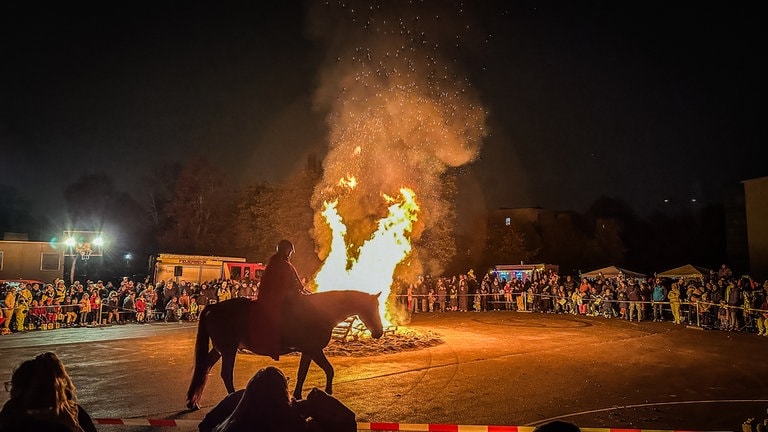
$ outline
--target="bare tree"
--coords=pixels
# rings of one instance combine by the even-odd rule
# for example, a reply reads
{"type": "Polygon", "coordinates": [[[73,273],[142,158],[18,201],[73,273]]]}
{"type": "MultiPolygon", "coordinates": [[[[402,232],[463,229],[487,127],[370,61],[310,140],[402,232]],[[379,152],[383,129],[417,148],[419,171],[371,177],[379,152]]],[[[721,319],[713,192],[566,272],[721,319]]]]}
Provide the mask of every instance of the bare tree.
{"type": "Polygon", "coordinates": [[[163,213],[168,218],[169,224],[159,233],[159,245],[168,251],[205,254],[226,253],[234,248],[233,241],[233,228],[236,218],[236,205],[234,192],[229,185],[228,180],[220,170],[200,157],[192,160],[182,167],[174,187],[174,194],[163,213]]]}

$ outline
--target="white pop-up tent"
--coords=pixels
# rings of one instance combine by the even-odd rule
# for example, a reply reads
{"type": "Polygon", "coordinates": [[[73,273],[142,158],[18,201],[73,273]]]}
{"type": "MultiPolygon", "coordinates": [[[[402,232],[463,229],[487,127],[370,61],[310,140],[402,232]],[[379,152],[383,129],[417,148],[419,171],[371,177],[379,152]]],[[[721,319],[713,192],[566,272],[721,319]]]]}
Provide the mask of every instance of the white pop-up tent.
{"type": "Polygon", "coordinates": [[[701,278],[710,274],[710,270],[702,267],[696,266],[689,264],[685,265],[658,273],[657,274],[658,277],[678,278],[701,278]]]}
{"type": "Polygon", "coordinates": [[[623,274],[624,277],[637,279],[646,277],[644,274],[628,270],[614,266],[607,267],[591,271],[586,273],[582,273],[580,277],[593,278],[597,278],[601,273],[603,277],[608,278],[616,278],[619,274],[623,274]]]}

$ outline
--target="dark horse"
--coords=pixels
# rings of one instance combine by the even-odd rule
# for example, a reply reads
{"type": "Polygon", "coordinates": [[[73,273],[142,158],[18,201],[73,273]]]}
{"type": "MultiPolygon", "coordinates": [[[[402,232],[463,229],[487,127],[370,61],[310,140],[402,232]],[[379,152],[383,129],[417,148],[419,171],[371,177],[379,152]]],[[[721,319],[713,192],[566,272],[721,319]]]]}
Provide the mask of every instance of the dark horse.
{"type": "MultiPolygon", "coordinates": [[[[331,394],[334,371],[323,351],[329,342],[333,328],[350,316],[357,315],[369,329],[373,337],[380,338],[384,332],[379,312],[378,295],[373,295],[357,291],[332,291],[297,297],[285,310],[281,332],[281,354],[300,351],[301,355],[294,396],[297,400],[302,398],[302,387],[312,360],[326,373],[326,392],[331,394]]],[[[217,361],[222,358],[221,376],[229,393],[234,392],[233,371],[237,349],[243,348],[262,355],[257,348],[259,331],[255,318],[259,312],[259,303],[245,298],[236,298],[205,307],[200,317],[195,348],[195,363],[193,375],[187,394],[187,408],[197,410],[209,371],[217,361]],[[212,346],[209,352],[209,338],[212,346]]]]}

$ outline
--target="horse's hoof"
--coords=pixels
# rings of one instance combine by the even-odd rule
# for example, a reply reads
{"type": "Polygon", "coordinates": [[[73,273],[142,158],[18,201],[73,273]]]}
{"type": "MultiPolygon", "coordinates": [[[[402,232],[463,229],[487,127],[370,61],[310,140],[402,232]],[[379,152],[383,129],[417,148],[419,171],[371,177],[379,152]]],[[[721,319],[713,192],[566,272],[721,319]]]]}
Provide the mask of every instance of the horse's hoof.
{"type": "Polygon", "coordinates": [[[200,406],[196,403],[188,402],[186,405],[187,408],[191,411],[195,411],[200,409],[200,406]]]}

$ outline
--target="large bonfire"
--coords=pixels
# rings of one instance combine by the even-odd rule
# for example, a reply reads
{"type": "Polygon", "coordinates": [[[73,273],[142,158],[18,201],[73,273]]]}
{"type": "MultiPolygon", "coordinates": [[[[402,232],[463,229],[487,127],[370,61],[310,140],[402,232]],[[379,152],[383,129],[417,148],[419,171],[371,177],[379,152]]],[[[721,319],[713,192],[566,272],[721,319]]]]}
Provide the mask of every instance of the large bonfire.
{"type": "MultiPolygon", "coordinates": [[[[328,62],[321,74],[320,86],[316,93],[316,106],[326,112],[329,129],[329,151],[323,162],[323,177],[315,189],[312,204],[316,212],[314,232],[322,265],[313,282],[319,291],[350,289],[382,294],[381,299],[387,299],[396,279],[410,280],[426,272],[439,273],[442,263],[431,257],[438,252],[418,245],[424,233],[436,232],[452,219],[454,205],[443,192],[443,177],[448,168],[464,165],[477,157],[485,130],[486,112],[477,99],[468,81],[454,70],[452,61],[445,61],[443,56],[456,56],[454,52],[444,52],[444,47],[458,46],[470,27],[451,21],[464,19],[462,7],[452,11],[423,4],[403,9],[392,3],[372,2],[369,8],[344,2],[322,2],[312,10],[312,32],[328,46],[328,62]]],[[[393,310],[382,301],[382,319],[393,320],[393,310]]]]}
{"type": "MultiPolygon", "coordinates": [[[[383,194],[381,198],[389,204],[387,215],[378,221],[376,231],[359,248],[356,259],[350,252],[351,247],[346,238],[347,228],[337,208],[338,201],[329,202],[325,200],[322,214],[331,231],[330,251],[314,280],[319,292],[337,289],[361,289],[373,293],[382,293],[382,299],[388,299],[394,280],[394,269],[408,256],[412,248],[410,236],[419,210],[414,192],[407,188],[401,188],[399,197],[393,198],[383,194]]],[[[386,308],[387,302],[383,300],[380,304],[380,313],[386,326],[392,316],[386,308]]],[[[353,181],[339,182],[353,189],[356,183],[352,177],[353,181]]]]}

